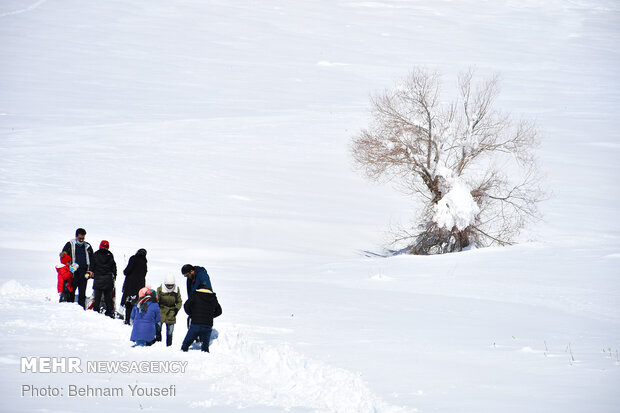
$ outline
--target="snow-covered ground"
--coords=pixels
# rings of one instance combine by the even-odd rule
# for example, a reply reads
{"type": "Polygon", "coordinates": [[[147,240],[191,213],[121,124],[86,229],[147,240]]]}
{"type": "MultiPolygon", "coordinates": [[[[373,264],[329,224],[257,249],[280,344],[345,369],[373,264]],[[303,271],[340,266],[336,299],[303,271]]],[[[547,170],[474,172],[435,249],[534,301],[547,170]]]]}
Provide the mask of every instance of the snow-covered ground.
{"type": "Polygon", "coordinates": [[[0,4],[0,328],[0,397],[3,411],[168,411],[172,408],[264,412],[616,412],[620,405],[620,222],[618,218],[620,163],[620,71],[620,6],[616,1],[512,0],[502,2],[405,0],[379,1],[163,1],[3,0],[0,4]],[[475,65],[480,75],[500,72],[503,86],[498,105],[516,117],[535,119],[541,132],[540,160],[552,197],[542,205],[545,221],[527,231],[517,247],[474,250],[445,256],[380,258],[390,226],[412,220],[412,202],[389,187],[369,184],[354,171],[348,150],[351,136],[368,123],[368,95],[393,85],[417,64],[441,70],[448,95],[457,73],[475,65]],[[208,355],[179,349],[186,330],[184,316],[178,322],[172,347],[131,348],[130,327],[73,305],[57,303],[55,269],[58,251],[83,226],[93,247],[106,238],[121,270],[139,247],[148,249],[148,283],[156,287],[170,272],[183,284],[180,267],[187,262],[207,267],[224,312],[214,323],[220,334],[208,355]],[[175,373],[21,373],[21,359],[30,357],[78,357],[81,361],[188,362],[186,371],[175,373]],[[69,396],[70,386],[124,389],[121,397],[69,396]],[[175,388],[172,396],[132,396],[129,386],[175,388]],[[58,397],[33,397],[24,387],[62,389],[58,397]]]}

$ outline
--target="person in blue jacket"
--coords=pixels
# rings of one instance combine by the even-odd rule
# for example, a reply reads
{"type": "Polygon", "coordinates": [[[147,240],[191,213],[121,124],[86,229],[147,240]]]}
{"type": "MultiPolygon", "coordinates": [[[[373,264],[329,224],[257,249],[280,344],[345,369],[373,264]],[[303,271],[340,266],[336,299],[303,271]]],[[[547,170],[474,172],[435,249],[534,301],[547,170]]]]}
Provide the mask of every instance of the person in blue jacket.
{"type": "MultiPolygon", "coordinates": [[[[210,279],[209,275],[204,267],[196,266],[190,264],[186,264],[182,267],[181,271],[184,277],[186,277],[187,292],[188,300],[192,295],[198,288],[200,286],[204,284],[206,288],[213,292],[213,290],[210,279]]],[[[192,317],[188,313],[187,326],[189,329],[192,322],[192,317]]]]}
{"type": "Polygon", "coordinates": [[[133,326],[130,340],[134,341],[136,346],[150,346],[155,342],[156,334],[156,326],[161,320],[159,304],[158,306],[156,291],[147,286],[143,288],[139,291],[139,299],[137,303],[133,308],[131,318],[133,322],[133,326]]]}
{"type": "Polygon", "coordinates": [[[181,270],[183,276],[187,278],[187,292],[188,300],[197,289],[200,285],[205,284],[209,290],[213,291],[209,275],[204,267],[196,266],[189,264],[185,264],[181,270]]]}

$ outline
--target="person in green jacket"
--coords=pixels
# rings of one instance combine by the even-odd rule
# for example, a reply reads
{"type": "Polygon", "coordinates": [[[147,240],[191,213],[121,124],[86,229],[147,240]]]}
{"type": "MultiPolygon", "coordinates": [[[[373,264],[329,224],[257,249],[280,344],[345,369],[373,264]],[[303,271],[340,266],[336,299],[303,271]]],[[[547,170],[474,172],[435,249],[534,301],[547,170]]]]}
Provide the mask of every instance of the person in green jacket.
{"type": "Polygon", "coordinates": [[[159,300],[159,304],[161,319],[157,329],[156,341],[161,341],[161,334],[162,324],[166,323],[166,346],[171,346],[172,342],[174,328],[176,321],[176,316],[182,305],[182,300],[179,288],[176,284],[174,276],[170,274],[166,278],[164,282],[157,290],[157,295],[159,300]]]}

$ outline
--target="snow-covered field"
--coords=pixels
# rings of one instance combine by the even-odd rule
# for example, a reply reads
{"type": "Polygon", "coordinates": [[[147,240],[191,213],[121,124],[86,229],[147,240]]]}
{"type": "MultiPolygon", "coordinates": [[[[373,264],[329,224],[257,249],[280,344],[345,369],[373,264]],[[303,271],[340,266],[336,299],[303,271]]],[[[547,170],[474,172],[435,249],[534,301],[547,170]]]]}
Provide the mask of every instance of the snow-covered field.
{"type": "Polygon", "coordinates": [[[616,412],[620,407],[620,222],[618,218],[620,163],[620,5],[616,1],[512,0],[501,2],[431,0],[333,1],[2,0],[0,7],[0,384],[1,412],[163,411],[197,409],[224,412],[616,412]],[[498,106],[516,116],[536,120],[541,132],[540,160],[552,197],[541,206],[546,220],[525,232],[520,245],[429,257],[381,257],[390,226],[412,220],[412,202],[388,186],[372,185],[354,172],[348,148],[351,136],[368,123],[368,95],[391,86],[417,65],[440,69],[449,94],[457,73],[475,65],[480,76],[499,72],[503,81],[498,106]],[[131,348],[130,327],[74,305],[57,303],[55,267],[59,250],[83,226],[93,247],[107,238],[121,271],[138,248],[148,249],[148,283],[156,287],[171,272],[182,285],[181,265],[190,263],[207,267],[224,312],[214,323],[220,334],[208,353],[179,351],[186,330],[183,316],[177,325],[173,347],[131,348]],[[83,364],[95,361],[187,363],[184,373],[21,372],[21,359],[35,357],[79,358],[83,364]],[[70,388],[123,389],[113,396],[70,396],[70,388]],[[170,396],[133,396],[130,388],[174,388],[170,396]],[[34,396],[26,387],[62,391],[57,397],[34,396]]]}

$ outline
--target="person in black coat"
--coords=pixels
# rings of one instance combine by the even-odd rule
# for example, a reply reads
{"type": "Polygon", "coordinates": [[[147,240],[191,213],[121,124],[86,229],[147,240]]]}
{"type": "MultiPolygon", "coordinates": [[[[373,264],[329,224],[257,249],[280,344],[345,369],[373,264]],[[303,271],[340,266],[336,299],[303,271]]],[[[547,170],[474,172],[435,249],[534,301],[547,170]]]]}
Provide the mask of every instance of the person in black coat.
{"type": "Polygon", "coordinates": [[[109,250],[109,241],[103,240],[100,244],[100,249],[94,253],[93,267],[94,278],[93,289],[95,294],[93,308],[94,311],[99,313],[102,295],[105,301],[105,305],[106,309],[105,314],[113,319],[115,315],[114,301],[115,287],[115,282],[117,274],[117,267],[113,255],[109,250]]]}
{"type": "Polygon", "coordinates": [[[191,344],[197,339],[202,343],[201,350],[205,352],[209,352],[209,341],[211,334],[214,318],[222,314],[222,309],[218,301],[215,293],[208,289],[206,284],[201,284],[185,303],[184,308],[185,312],[191,317],[192,321],[181,347],[182,351],[186,352],[191,344]]]}
{"type": "Polygon", "coordinates": [[[123,294],[121,299],[121,303],[125,308],[125,324],[130,324],[130,319],[131,313],[139,292],[145,285],[145,279],[147,272],[147,261],[146,257],[147,253],[146,249],[141,248],[130,258],[127,266],[124,271],[125,279],[122,290],[123,294]]]}

